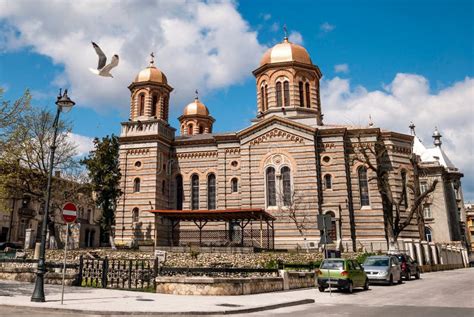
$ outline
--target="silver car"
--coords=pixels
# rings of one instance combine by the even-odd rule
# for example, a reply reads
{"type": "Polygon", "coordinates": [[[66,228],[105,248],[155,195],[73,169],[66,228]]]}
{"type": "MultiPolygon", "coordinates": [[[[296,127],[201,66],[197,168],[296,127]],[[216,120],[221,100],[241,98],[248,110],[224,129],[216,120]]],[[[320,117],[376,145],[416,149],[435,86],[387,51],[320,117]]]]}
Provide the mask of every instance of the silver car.
{"type": "Polygon", "coordinates": [[[370,282],[371,283],[381,282],[386,283],[389,285],[393,285],[394,281],[397,281],[399,284],[402,283],[402,277],[401,268],[397,257],[393,256],[369,256],[365,261],[363,265],[365,271],[370,282]]]}

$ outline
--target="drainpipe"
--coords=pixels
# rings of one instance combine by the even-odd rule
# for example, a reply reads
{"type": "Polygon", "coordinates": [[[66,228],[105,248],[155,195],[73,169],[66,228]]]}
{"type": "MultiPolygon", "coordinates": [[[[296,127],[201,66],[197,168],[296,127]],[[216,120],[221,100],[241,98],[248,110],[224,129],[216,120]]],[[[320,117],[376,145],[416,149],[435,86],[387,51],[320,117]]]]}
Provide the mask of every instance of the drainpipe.
{"type": "Polygon", "coordinates": [[[350,165],[348,149],[346,145],[347,134],[347,130],[345,130],[343,140],[344,157],[345,163],[346,182],[348,199],[347,204],[348,209],[349,213],[350,231],[351,235],[352,247],[353,251],[356,252],[356,232],[354,212],[353,201],[352,185],[350,165]]]}
{"type": "MultiPolygon", "coordinates": [[[[318,148],[319,140],[319,129],[318,129],[315,134],[314,139],[314,145],[316,160],[316,171],[317,185],[318,207],[318,214],[322,215],[323,211],[322,207],[323,201],[322,181],[322,177],[321,175],[322,171],[321,170],[320,153],[318,148]]],[[[320,231],[320,237],[324,236],[323,235],[323,231],[321,229],[320,231]]]]}

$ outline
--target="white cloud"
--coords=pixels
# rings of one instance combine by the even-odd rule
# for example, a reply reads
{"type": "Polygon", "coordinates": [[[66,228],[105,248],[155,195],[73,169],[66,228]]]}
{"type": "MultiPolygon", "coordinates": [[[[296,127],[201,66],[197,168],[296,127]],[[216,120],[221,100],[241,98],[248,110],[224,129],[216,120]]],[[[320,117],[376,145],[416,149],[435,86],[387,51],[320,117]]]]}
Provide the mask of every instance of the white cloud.
{"type": "Polygon", "coordinates": [[[327,22],[324,22],[324,23],[320,25],[320,30],[326,33],[330,32],[335,29],[335,25],[333,25],[327,22]]]}
{"type": "Polygon", "coordinates": [[[272,15],[271,17],[271,14],[267,13],[268,14],[263,14],[262,19],[263,17],[263,20],[267,21],[271,19],[272,15]]]}
{"type": "Polygon", "coordinates": [[[71,85],[71,95],[79,105],[121,107],[129,107],[129,92],[127,88],[139,70],[147,66],[150,52],[155,52],[157,66],[167,75],[169,82],[174,88],[171,104],[180,108],[191,99],[196,88],[203,92],[226,87],[244,80],[258,64],[260,58],[266,48],[259,43],[256,34],[238,12],[234,2],[159,1],[121,1],[89,0],[70,2],[49,0],[27,1],[0,1],[0,22],[6,22],[4,29],[9,31],[0,38],[4,43],[0,49],[16,49],[20,46],[30,48],[37,53],[51,57],[54,63],[64,66],[64,70],[53,83],[62,86],[71,85]],[[96,65],[97,59],[90,40],[97,42],[108,56],[116,53],[120,55],[120,65],[113,71],[114,79],[95,76],[87,69],[96,65]]]}
{"type": "Polygon", "coordinates": [[[300,32],[295,31],[291,31],[289,37],[289,41],[294,43],[297,44],[302,45],[303,43],[303,37],[300,32]]]}
{"type": "Polygon", "coordinates": [[[68,137],[70,141],[76,145],[77,156],[80,157],[90,154],[88,153],[93,150],[94,147],[93,142],[94,139],[89,137],[77,134],[72,133],[68,133],[68,137]]]}
{"type": "Polygon", "coordinates": [[[334,66],[334,71],[337,73],[347,73],[349,72],[349,68],[348,64],[338,64],[334,66]]]}
{"type": "Polygon", "coordinates": [[[332,79],[323,81],[321,89],[323,108],[326,123],[339,123],[361,125],[367,125],[370,114],[376,126],[383,128],[405,133],[409,133],[408,125],[412,120],[416,125],[417,134],[427,146],[433,146],[431,135],[436,125],[442,134],[443,148],[456,166],[464,173],[463,188],[468,199],[474,199],[474,167],[472,163],[474,159],[473,151],[474,143],[474,110],[472,106],[474,99],[474,79],[469,77],[435,93],[430,92],[428,80],[422,76],[413,74],[398,73],[389,85],[384,86],[384,90],[369,91],[361,86],[352,87],[349,80],[336,77],[332,79]]]}
{"type": "Polygon", "coordinates": [[[280,31],[280,27],[279,23],[275,22],[271,25],[271,27],[270,28],[272,32],[275,32],[280,31]]]}

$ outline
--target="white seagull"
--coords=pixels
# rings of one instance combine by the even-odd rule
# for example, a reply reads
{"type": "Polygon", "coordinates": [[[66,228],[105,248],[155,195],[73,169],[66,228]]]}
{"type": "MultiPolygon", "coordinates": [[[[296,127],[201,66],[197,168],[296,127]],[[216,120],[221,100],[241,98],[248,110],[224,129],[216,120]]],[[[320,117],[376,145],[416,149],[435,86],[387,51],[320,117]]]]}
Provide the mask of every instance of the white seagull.
{"type": "Polygon", "coordinates": [[[118,65],[119,61],[119,57],[117,54],[113,55],[112,59],[110,63],[106,65],[107,58],[101,49],[96,43],[92,42],[91,42],[99,58],[98,65],[97,69],[95,69],[89,68],[90,71],[95,74],[106,77],[113,77],[110,73],[111,70],[118,65]]]}

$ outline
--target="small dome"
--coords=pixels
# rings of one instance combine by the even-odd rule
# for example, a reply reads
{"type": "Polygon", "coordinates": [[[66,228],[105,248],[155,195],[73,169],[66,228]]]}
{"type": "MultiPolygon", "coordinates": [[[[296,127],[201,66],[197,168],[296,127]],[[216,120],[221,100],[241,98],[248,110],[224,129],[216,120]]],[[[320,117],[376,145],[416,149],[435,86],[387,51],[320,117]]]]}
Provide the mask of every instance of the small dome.
{"type": "Polygon", "coordinates": [[[284,62],[289,62],[293,61],[312,65],[311,59],[306,49],[299,45],[289,42],[286,37],[281,43],[277,44],[265,52],[260,62],[260,67],[266,64],[284,62]]]}
{"type": "Polygon", "coordinates": [[[146,82],[150,82],[148,81],[160,83],[167,84],[167,79],[164,73],[163,73],[151,63],[148,67],[140,71],[135,78],[133,82],[133,83],[146,82]]]}
{"type": "Polygon", "coordinates": [[[207,107],[202,103],[200,102],[198,98],[195,98],[195,100],[187,105],[184,109],[183,114],[184,115],[186,116],[191,115],[196,115],[209,116],[209,111],[207,107]]]}

